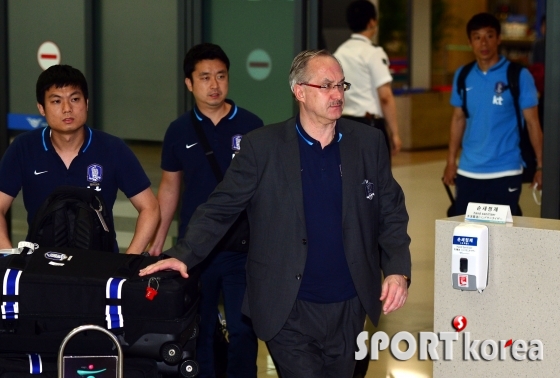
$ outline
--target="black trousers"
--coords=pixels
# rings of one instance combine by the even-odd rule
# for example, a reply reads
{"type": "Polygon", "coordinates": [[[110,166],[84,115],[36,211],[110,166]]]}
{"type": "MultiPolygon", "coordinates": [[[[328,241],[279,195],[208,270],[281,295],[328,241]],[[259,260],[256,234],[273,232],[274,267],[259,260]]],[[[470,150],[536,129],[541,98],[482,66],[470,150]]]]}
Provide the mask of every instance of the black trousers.
{"type": "Polygon", "coordinates": [[[387,130],[386,123],[384,118],[373,118],[369,119],[365,117],[356,117],[344,115],[341,117],[362,123],[373,127],[381,131],[383,134],[389,154],[389,158],[391,158],[391,144],[387,130]]]}
{"type": "Polygon", "coordinates": [[[287,321],[279,333],[266,343],[281,378],[352,378],[354,371],[355,363],[356,337],[363,329],[365,318],[365,312],[358,297],[342,302],[324,304],[301,301],[296,301],[287,321]]]}
{"type": "Polygon", "coordinates": [[[455,214],[460,215],[465,214],[469,202],[509,205],[513,216],[518,216],[522,215],[519,205],[519,201],[522,188],[522,175],[509,176],[492,179],[475,179],[466,177],[458,174],[455,180],[456,193],[455,204],[455,214]]]}

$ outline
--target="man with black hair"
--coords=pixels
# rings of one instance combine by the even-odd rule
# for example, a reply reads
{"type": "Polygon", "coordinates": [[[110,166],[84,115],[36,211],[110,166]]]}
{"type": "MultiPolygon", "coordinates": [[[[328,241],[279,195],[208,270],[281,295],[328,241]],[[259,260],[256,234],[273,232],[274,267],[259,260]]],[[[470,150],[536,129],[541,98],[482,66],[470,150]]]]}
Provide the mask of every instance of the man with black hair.
{"type": "MultiPolygon", "coordinates": [[[[196,208],[206,200],[219,182],[213,169],[218,169],[222,176],[240,149],[240,143],[243,135],[264,125],[261,119],[227,99],[230,61],[219,45],[204,43],[195,46],[187,52],[184,61],[185,84],[194,97],[195,107],[170,124],[163,142],[161,167],[163,171],[158,196],[162,219],[150,252],[157,255],[161,252],[180,197],[182,201],[179,228],[179,239],[185,235],[187,225],[196,208]],[[198,132],[203,133],[217,167],[213,168],[204,144],[198,132]],[[184,189],[181,197],[181,181],[184,189]]],[[[213,339],[218,313],[219,296],[223,294],[227,327],[229,338],[227,377],[256,377],[257,340],[248,317],[241,314],[241,307],[246,286],[245,271],[247,252],[226,250],[220,244],[202,264],[199,335],[197,339],[197,360],[200,365],[199,377],[215,377],[213,346],[213,339]]]]}
{"type": "Polygon", "coordinates": [[[343,113],[343,117],[374,126],[383,132],[388,149],[393,155],[399,152],[402,144],[399,134],[395,101],[391,87],[392,77],[389,70],[389,60],[383,48],[372,44],[371,39],[377,32],[377,12],[374,4],[367,0],[358,0],[349,4],[346,13],[347,23],[353,33],[350,38],[339,47],[334,54],[343,67],[347,80],[352,83],[352,90],[347,93],[345,97],[346,104],[343,113]]]}
{"type": "Polygon", "coordinates": [[[79,70],[67,65],[54,65],[41,73],[36,83],[36,95],[38,111],[46,118],[48,127],[24,133],[14,139],[0,162],[0,248],[12,248],[12,242],[8,233],[6,221],[6,214],[21,189],[27,214],[27,221],[30,226],[38,209],[55,188],[62,185],[67,185],[90,188],[100,193],[112,217],[112,210],[119,189],[124,192],[138,212],[138,218],[133,238],[126,252],[140,254],[145,250],[157,227],[160,215],[157,200],[151,190],[149,180],[135,155],[121,139],[98,130],[90,128],[86,124],[88,106],[88,87],[85,77],[79,70]]]}
{"type": "MultiPolygon", "coordinates": [[[[522,185],[522,175],[525,164],[522,158],[519,144],[520,138],[514,100],[509,86],[507,74],[510,63],[507,59],[499,54],[501,25],[496,17],[487,13],[481,13],[472,17],[467,24],[467,34],[476,62],[465,78],[464,90],[459,93],[457,89],[460,69],[455,74],[451,103],[454,107],[451,123],[449,150],[443,177],[443,182],[448,185],[456,185],[455,214],[465,214],[468,203],[473,202],[509,205],[513,215],[521,215],[518,204],[522,185]],[[456,160],[461,146],[462,150],[458,166],[456,160]],[[466,112],[462,109],[466,98],[466,112]]],[[[542,134],[537,111],[538,98],[534,82],[528,70],[523,68],[519,75],[519,104],[536,158],[537,169],[531,185],[540,189],[542,184],[542,134]]]]}

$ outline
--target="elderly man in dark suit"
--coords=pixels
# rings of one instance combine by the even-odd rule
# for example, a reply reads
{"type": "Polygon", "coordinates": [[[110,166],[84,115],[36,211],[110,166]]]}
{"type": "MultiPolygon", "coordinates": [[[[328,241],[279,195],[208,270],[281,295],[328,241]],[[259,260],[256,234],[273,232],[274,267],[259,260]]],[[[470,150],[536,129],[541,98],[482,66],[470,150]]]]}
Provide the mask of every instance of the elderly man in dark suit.
{"type": "Polygon", "coordinates": [[[243,311],[251,317],[257,336],[265,341],[283,378],[296,377],[352,377],[356,337],[362,331],[366,312],[375,325],[382,311],[387,314],[403,306],[407,297],[411,266],[407,227],[408,219],[403,192],[391,174],[388,151],[381,132],[366,125],[340,118],[344,104],[344,93],[349,87],[339,63],[328,51],[302,51],[293,61],[289,79],[293,94],[299,105],[299,113],[295,118],[251,132],[243,138],[241,152],[235,157],[222,182],[192,217],[185,237],[164,254],[171,257],[146,268],[141,276],[163,269],[175,269],[188,278],[187,269],[201,262],[243,210],[247,208],[251,229],[251,242],[247,263],[247,289],[243,311]]]}

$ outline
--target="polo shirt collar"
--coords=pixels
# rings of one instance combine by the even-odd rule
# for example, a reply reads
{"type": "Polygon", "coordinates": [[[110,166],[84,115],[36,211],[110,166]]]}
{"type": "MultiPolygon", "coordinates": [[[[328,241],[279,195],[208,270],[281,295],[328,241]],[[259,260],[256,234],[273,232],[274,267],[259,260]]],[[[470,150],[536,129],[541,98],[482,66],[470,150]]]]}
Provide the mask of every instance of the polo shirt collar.
{"type": "MultiPolygon", "coordinates": [[[[52,131],[49,125],[43,129],[41,134],[43,147],[46,152],[52,147],[52,142],[50,136],[52,131]]],[[[84,154],[91,144],[93,135],[91,128],[84,124],[84,129],[85,137],[83,145],[80,149],[84,154]]]]}
{"type": "MultiPolygon", "coordinates": [[[[316,140],[309,136],[301,125],[299,114],[296,118],[296,121],[295,126],[299,136],[309,145],[312,146],[315,144],[319,144],[320,146],[320,142],[316,140]]],[[[338,135],[338,138],[335,138],[330,144],[334,142],[339,143],[342,138],[342,134],[339,130],[338,125],[337,123],[335,126],[335,136],[338,135]]]]}
{"type": "MultiPolygon", "coordinates": [[[[495,71],[500,69],[506,64],[507,60],[504,56],[500,56],[500,58],[496,64],[495,63],[492,67],[491,66],[487,72],[495,71]]],[[[480,72],[482,72],[479,67],[478,64],[475,64],[476,69],[480,72]]]]}
{"type": "MultiPolygon", "coordinates": [[[[223,119],[231,120],[236,116],[238,111],[238,107],[236,105],[232,100],[226,99],[225,102],[231,105],[231,109],[228,113],[223,119]]],[[[195,103],[193,110],[194,113],[196,118],[200,121],[201,121],[208,118],[199,110],[196,104],[195,103]]]]}

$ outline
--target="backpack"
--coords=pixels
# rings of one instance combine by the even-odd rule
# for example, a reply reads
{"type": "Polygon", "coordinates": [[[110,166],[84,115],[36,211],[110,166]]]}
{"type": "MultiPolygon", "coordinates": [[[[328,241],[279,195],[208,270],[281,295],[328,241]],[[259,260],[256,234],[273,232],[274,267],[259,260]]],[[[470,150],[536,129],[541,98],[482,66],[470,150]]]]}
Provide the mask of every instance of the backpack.
{"type": "Polygon", "coordinates": [[[50,194],[38,210],[34,217],[27,236],[27,241],[36,243],[41,247],[51,248],[60,247],[68,247],[80,249],[114,252],[116,244],[116,234],[114,230],[113,223],[108,210],[104,203],[103,198],[92,189],[70,186],[59,186],[50,194]]]}
{"type": "MultiPolygon", "coordinates": [[[[522,119],[519,101],[520,94],[519,79],[521,71],[524,67],[518,63],[510,62],[507,71],[507,76],[508,84],[505,89],[509,89],[513,98],[518,129],[520,136],[520,142],[519,144],[522,158],[525,164],[525,168],[523,169],[522,180],[525,183],[531,183],[535,174],[537,165],[536,156],[532,147],[527,129],[524,125],[524,119],[522,119]]],[[[458,74],[457,83],[457,90],[462,99],[462,109],[466,118],[469,118],[469,113],[467,107],[467,103],[466,78],[476,63],[476,60],[464,66],[458,74]]]]}

